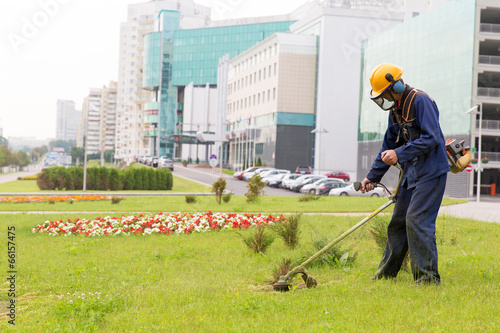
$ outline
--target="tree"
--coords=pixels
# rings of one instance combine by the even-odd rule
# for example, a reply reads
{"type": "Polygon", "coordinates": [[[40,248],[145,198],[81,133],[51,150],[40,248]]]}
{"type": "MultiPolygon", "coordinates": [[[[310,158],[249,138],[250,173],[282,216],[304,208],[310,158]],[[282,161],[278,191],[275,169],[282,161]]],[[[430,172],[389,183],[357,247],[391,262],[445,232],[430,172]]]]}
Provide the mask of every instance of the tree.
{"type": "Polygon", "coordinates": [[[71,148],[72,147],[76,146],[76,141],[74,140],[65,141],[63,140],[54,140],[49,142],[50,151],[52,151],[54,147],[64,148],[65,153],[66,152],[69,152],[71,148]]]}
{"type": "Polygon", "coordinates": [[[83,164],[85,153],[85,148],[81,147],[75,147],[77,146],[70,148],[69,154],[71,155],[72,159],[72,163],[76,165],[76,161],[79,160],[81,164],[82,162],[83,164]]]}
{"type": "Polygon", "coordinates": [[[30,158],[26,152],[24,151],[20,151],[16,153],[19,164],[16,165],[23,167],[28,166],[31,162],[30,158]]]}
{"type": "Polygon", "coordinates": [[[105,162],[109,162],[110,163],[114,162],[114,157],[115,151],[114,149],[112,150],[108,150],[104,152],[104,158],[105,162]]]}

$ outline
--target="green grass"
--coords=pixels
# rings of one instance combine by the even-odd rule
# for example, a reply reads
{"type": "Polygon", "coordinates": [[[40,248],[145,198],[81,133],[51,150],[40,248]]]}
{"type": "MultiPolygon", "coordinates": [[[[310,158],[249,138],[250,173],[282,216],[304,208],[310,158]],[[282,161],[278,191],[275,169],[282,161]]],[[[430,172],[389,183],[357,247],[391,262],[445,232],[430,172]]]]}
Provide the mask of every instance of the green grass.
{"type": "Polygon", "coordinates": [[[343,332],[498,332],[500,328],[499,310],[500,306],[500,246],[500,225],[446,217],[438,219],[437,230],[441,286],[416,286],[408,272],[402,272],[395,280],[371,282],[370,278],[377,268],[380,255],[365,226],[341,242],[343,247],[354,245],[359,254],[353,266],[344,268],[313,267],[309,272],[319,281],[316,289],[297,289],[288,293],[270,292],[269,281],[271,273],[282,257],[300,258],[304,251],[310,250],[312,241],[323,236],[335,237],[358,221],[358,217],[302,216],[302,239],[295,251],[287,248],[277,239],[263,256],[253,254],[234,231],[213,232],[189,235],[112,237],[91,239],[79,236],[57,237],[31,233],[31,228],[38,223],[48,220],[96,216],[58,214],[43,216],[20,214],[2,216],[0,223],[0,249],[2,266],[6,267],[7,226],[16,226],[17,262],[16,299],[17,309],[16,326],[8,326],[6,314],[8,284],[5,278],[1,286],[0,299],[0,330],[18,332],[343,332]],[[75,296],[85,293],[85,300],[75,296]],[[100,299],[90,294],[101,293],[100,299]]]}
{"type": "MultiPolygon", "coordinates": [[[[197,196],[195,204],[186,204],[185,195],[180,196],[128,197],[118,205],[113,205],[108,201],[86,202],[76,202],[70,205],[64,202],[59,202],[49,206],[48,203],[0,203],[0,211],[104,211],[137,212],[145,211],[152,212],[179,212],[205,212],[209,210],[228,212],[262,212],[266,213],[283,212],[307,212],[311,213],[324,212],[336,212],[340,213],[351,212],[372,212],[387,202],[387,198],[353,197],[323,197],[318,200],[303,202],[299,202],[299,197],[261,197],[258,202],[248,203],[244,196],[232,196],[230,203],[215,204],[215,196],[197,196]]],[[[443,205],[465,202],[464,200],[444,198],[443,205]]],[[[201,192],[202,189],[191,188],[193,192],[201,192]]],[[[393,205],[384,211],[391,212],[393,205]]],[[[182,191],[175,191],[175,184],[173,193],[182,191]]],[[[209,188],[204,191],[210,192],[209,188]]]]}
{"type": "MultiPolygon", "coordinates": [[[[173,175],[173,182],[174,182],[172,191],[168,192],[191,193],[204,193],[211,192],[211,187],[179,177],[173,175]]],[[[17,192],[46,192],[40,190],[37,185],[35,180],[18,180],[1,184],[0,185],[0,196],[2,192],[6,193],[17,192]]],[[[140,193],[149,192],[166,192],[164,191],[117,191],[120,192],[140,193]]],[[[52,191],[53,193],[62,194],[66,192],[76,192],[83,193],[83,191],[72,190],[74,191],[52,191]]],[[[104,191],[87,191],[89,193],[102,192],[104,191]]],[[[107,191],[111,194],[113,194],[113,191],[107,191]]]]}
{"type": "MultiPolygon", "coordinates": [[[[96,159],[92,160],[88,160],[87,163],[87,167],[100,167],[101,165],[101,163],[100,159],[96,159]]],[[[114,166],[114,164],[110,162],[104,162],[104,167],[109,168],[113,168],[114,166]]]]}

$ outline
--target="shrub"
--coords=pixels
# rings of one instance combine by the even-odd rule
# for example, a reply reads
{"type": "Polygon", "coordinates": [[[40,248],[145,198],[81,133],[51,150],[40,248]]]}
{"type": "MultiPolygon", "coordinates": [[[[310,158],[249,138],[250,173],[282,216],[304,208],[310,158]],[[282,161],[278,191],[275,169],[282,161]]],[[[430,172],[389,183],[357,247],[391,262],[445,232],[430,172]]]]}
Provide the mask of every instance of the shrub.
{"type": "MultiPolygon", "coordinates": [[[[350,266],[357,259],[358,252],[353,250],[354,245],[353,245],[346,249],[343,249],[336,246],[333,246],[326,251],[314,261],[309,264],[308,267],[315,266],[320,266],[343,267],[350,266]]],[[[313,242],[314,250],[309,253],[307,253],[302,257],[301,262],[303,262],[310,258],[313,255],[330,243],[332,240],[326,238],[322,238],[313,242]]]]}
{"type": "Polygon", "coordinates": [[[231,200],[232,194],[232,192],[230,192],[222,196],[223,201],[226,203],[227,203],[231,200]]]}
{"type": "Polygon", "coordinates": [[[49,168],[44,168],[37,176],[37,186],[42,190],[52,190],[54,189],[54,185],[52,181],[50,176],[50,172],[49,168]]]}
{"type": "Polygon", "coordinates": [[[36,175],[29,175],[31,176],[18,177],[17,180],[37,180],[38,176],[36,175]]]}
{"type": "Polygon", "coordinates": [[[166,173],[161,169],[156,169],[155,171],[157,183],[157,189],[160,190],[166,190],[167,186],[166,181],[166,173]]]}
{"type": "Polygon", "coordinates": [[[248,191],[245,195],[247,199],[247,202],[252,202],[256,200],[264,193],[263,189],[265,186],[265,184],[261,179],[260,175],[256,174],[250,179],[248,186],[247,184],[248,191]]]}
{"type": "Polygon", "coordinates": [[[192,203],[196,203],[197,198],[196,195],[186,195],[185,198],[185,202],[189,204],[192,203]]]}
{"type": "Polygon", "coordinates": [[[132,173],[133,171],[135,181],[133,190],[142,190],[143,188],[143,171],[142,173],[143,168],[139,168],[135,169],[132,169],[132,173]]]}
{"type": "Polygon", "coordinates": [[[290,248],[295,248],[298,243],[300,232],[299,228],[299,224],[301,216],[301,214],[293,214],[288,219],[282,218],[277,222],[273,224],[269,225],[269,226],[274,233],[283,240],[286,246],[290,248]]]}
{"type": "Polygon", "coordinates": [[[82,168],[78,167],[70,167],[72,168],[68,168],[68,170],[70,173],[73,181],[73,185],[75,190],[82,190],[83,188],[83,175],[84,171],[82,168]]]}
{"type": "Polygon", "coordinates": [[[150,168],[147,169],[148,181],[148,186],[147,190],[156,190],[158,189],[157,182],[157,178],[155,170],[156,169],[150,168]]]}
{"type": "Polygon", "coordinates": [[[105,167],[100,167],[99,170],[99,175],[100,185],[99,189],[102,190],[108,190],[109,188],[109,183],[108,185],[109,179],[109,170],[105,167]]]}
{"type": "Polygon", "coordinates": [[[124,197],[119,197],[113,196],[111,199],[111,203],[113,204],[117,204],[121,202],[123,199],[124,201],[124,197]]]}
{"type": "Polygon", "coordinates": [[[109,173],[109,181],[108,185],[110,190],[113,191],[121,190],[120,189],[121,185],[120,184],[120,174],[117,169],[113,168],[112,168],[109,173]]]}
{"type": "Polygon", "coordinates": [[[264,253],[267,249],[274,241],[275,237],[271,234],[266,232],[266,229],[265,225],[259,225],[252,229],[254,230],[249,231],[250,235],[246,237],[240,233],[237,233],[243,240],[247,247],[251,249],[255,253],[264,253]]]}
{"type": "Polygon", "coordinates": [[[135,185],[135,173],[133,169],[126,169],[123,174],[123,178],[122,189],[127,190],[134,190],[136,186],[135,185]]]}
{"type": "Polygon", "coordinates": [[[67,190],[74,190],[74,184],[72,174],[70,170],[66,168],[63,169],[65,169],[63,172],[65,188],[67,190]]]}
{"type": "Polygon", "coordinates": [[[221,198],[226,186],[226,182],[224,179],[220,178],[217,181],[212,184],[212,192],[215,193],[215,197],[216,201],[220,206],[221,203],[221,198]]]}
{"type": "Polygon", "coordinates": [[[164,169],[166,174],[166,190],[172,190],[173,186],[173,177],[172,173],[170,169],[164,169]]]}

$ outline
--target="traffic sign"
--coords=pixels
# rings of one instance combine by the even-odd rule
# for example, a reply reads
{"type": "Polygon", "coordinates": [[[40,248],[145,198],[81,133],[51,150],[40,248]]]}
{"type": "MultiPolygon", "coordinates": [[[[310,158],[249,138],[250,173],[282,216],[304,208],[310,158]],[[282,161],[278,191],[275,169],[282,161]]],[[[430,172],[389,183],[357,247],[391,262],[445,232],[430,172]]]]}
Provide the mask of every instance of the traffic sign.
{"type": "Polygon", "coordinates": [[[209,165],[214,168],[218,164],[217,157],[215,154],[213,154],[210,156],[209,165]]]}
{"type": "Polygon", "coordinates": [[[470,173],[472,171],[472,167],[473,166],[469,165],[465,168],[466,171],[470,173]]]}

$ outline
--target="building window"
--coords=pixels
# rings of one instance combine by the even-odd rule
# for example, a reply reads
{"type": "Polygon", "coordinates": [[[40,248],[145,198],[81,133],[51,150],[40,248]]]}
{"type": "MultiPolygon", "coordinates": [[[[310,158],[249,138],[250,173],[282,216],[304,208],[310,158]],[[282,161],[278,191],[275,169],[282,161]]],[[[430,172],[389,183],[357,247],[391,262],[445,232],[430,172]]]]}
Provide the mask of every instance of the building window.
{"type": "Polygon", "coordinates": [[[252,83],[252,75],[250,75],[250,79],[249,82],[251,86],[252,83]]]}
{"type": "Polygon", "coordinates": [[[274,63],[274,74],[276,77],[277,71],[277,63],[274,63]]]}
{"type": "Polygon", "coordinates": [[[258,104],[260,104],[260,92],[258,95],[258,104]]]}
{"type": "Polygon", "coordinates": [[[264,68],[263,71],[263,78],[265,81],[266,77],[266,68],[264,68]]]}
{"type": "Polygon", "coordinates": [[[259,81],[261,81],[261,72],[263,71],[259,70],[259,81]]]}
{"type": "Polygon", "coordinates": [[[255,146],[255,154],[259,154],[259,155],[263,154],[263,145],[265,144],[261,143],[256,143],[255,146]]]}
{"type": "Polygon", "coordinates": [[[268,90],[268,95],[267,93],[268,101],[269,103],[270,99],[270,90],[268,90]]]}
{"type": "Polygon", "coordinates": [[[276,88],[273,88],[273,100],[277,99],[276,98],[276,88]]]}

